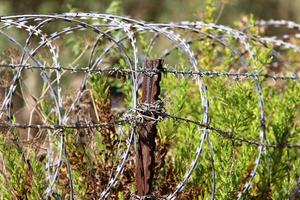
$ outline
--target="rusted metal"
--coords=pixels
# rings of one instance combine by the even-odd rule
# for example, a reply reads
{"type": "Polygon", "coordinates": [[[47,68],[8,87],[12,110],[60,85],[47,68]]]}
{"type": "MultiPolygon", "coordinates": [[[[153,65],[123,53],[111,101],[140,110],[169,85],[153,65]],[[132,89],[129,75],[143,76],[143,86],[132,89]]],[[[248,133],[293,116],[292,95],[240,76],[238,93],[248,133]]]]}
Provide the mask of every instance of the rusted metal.
{"type": "Polygon", "coordinates": [[[136,187],[138,196],[150,196],[153,188],[153,183],[155,163],[155,147],[156,149],[155,138],[157,133],[157,129],[156,127],[157,121],[153,120],[158,117],[155,112],[151,112],[151,108],[155,107],[159,99],[160,91],[160,85],[161,75],[160,71],[163,65],[163,60],[158,59],[156,60],[146,60],[145,65],[146,69],[151,72],[144,74],[143,78],[142,87],[142,93],[141,104],[150,109],[146,110],[143,114],[147,116],[143,124],[140,128],[139,133],[139,139],[137,143],[136,162],[136,187]]]}

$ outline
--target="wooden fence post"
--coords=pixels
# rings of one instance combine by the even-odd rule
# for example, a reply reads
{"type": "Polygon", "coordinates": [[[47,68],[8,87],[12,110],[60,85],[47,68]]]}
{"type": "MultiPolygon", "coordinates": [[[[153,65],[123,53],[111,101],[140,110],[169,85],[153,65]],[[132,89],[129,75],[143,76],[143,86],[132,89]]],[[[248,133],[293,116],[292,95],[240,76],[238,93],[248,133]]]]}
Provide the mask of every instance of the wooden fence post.
{"type": "Polygon", "coordinates": [[[137,195],[141,197],[144,196],[150,196],[153,188],[153,182],[155,163],[155,139],[157,132],[156,123],[158,122],[152,119],[157,119],[157,113],[152,111],[154,107],[155,109],[155,105],[159,99],[160,91],[161,70],[163,65],[163,59],[158,59],[156,60],[146,60],[145,65],[145,70],[147,70],[143,77],[142,88],[142,97],[141,102],[143,109],[144,121],[139,130],[139,139],[137,144],[136,161],[136,170],[135,175],[136,183],[137,195]]]}

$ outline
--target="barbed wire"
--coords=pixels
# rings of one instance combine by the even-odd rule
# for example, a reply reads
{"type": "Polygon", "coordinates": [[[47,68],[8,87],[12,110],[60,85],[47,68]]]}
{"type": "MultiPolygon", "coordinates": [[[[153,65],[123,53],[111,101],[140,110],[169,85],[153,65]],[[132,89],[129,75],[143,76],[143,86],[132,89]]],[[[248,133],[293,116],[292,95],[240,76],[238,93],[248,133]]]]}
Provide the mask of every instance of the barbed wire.
{"type": "Polygon", "coordinates": [[[201,122],[177,116],[171,115],[165,112],[157,112],[159,118],[155,119],[144,116],[139,116],[139,118],[135,120],[133,116],[130,117],[130,119],[114,120],[110,122],[102,123],[95,123],[87,124],[81,123],[61,125],[57,124],[56,125],[36,124],[20,124],[16,123],[12,124],[4,123],[0,123],[0,128],[6,128],[11,130],[14,129],[42,129],[40,130],[47,129],[53,130],[72,129],[96,129],[104,127],[113,126],[127,125],[131,124],[133,120],[137,122],[135,124],[142,126],[144,123],[144,121],[151,120],[158,121],[156,122],[162,121],[166,119],[171,119],[175,121],[189,124],[193,124],[201,128],[206,128],[212,131],[217,133],[218,135],[222,137],[230,140],[247,144],[254,146],[262,146],[266,148],[280,148],[278,149],[287,148],[300,148],[300,144],[282,143],[275,144],[261,143],[258,141],[253,140],[239,136],[241,133],[235,133],[231,131],[226,131],[210,126],[206,124],[202,124],[201,122]]]}
{"type": "MultiPolygon", "coordinates": [[[[238,199],[242,198],[250,188],[261,162],[263,152],[271,148],[300,148],[300,144],[272,144],[267,141],[265,102],[263,94],[262,79],[292,81],[299,82],[299,72],[296,67],[287,62],[283,62],[283,66],[287,68],[286,73],[262,73],[256,62],[252,63],[256,54],[252,43],[256,43],[267,49],[269,44],[300,53],[300,48],[297,44],[277,38],[257,36],[222,25],[201,22],[157,23],[150,23],[121,16],[93,13],[63,13],[65,14],[0,16],[0,23],[4,23],[0,30],[0,34],[14,45],[21,49],[20,64],[1,62],[0,69],[13,70],[13,76],[8,85],[7,93],[1,103],[0,112],[0,120],[6,113],[9,120],[0,123],[0,129],[44,129],[49,131],[49,147],[47,151],[47,162],[46,167],[48,184],[43,196],[46,199],[56,193],[56,185],[62,164],[66,163],[70,189],[70,197],[74,200],[74,186],[72,172],[66,147],[66,129],[95,129],[110,126],[121,126],[128,125],[130,129],[125,149],[121,154],[121,159],[107,185],[101,193],[99,200],[107,198],[124,170],[132,146],[136,138],[136,130],[144,121],[153,120],[158,122],[168,119],[196,125],[201,135],[193,158],[188,169],[184,174],[183,180],[179,182],[174,190],[164,198],[170,200],[176,198],[186,185],[202,156],[204,143],[208,142],[212,174],[212,186],[211,199],[215,199],[217,177],[215,170],[214,149],[210,133],[216,133],[220,137],[256,147],[258,152],[253,169],[248,180],[244,185],[243,189],[238,195],[238,199]],[[247,79],[253,80],[253,85],[258,95],[258,106],[260,114],[260,121],[259,141],[242,137],[237,133],[221,130],[211,125],[209,114],[210,110],[208,94],[209,88],[204,78],[230,78],[236,81],[247,79]],[[93,74],[115,77],[122,76],[130,77],[131,85],[131,110],[125,113],[124,118],[117,118],[105,123],[68,123],[70,115],[81,101],[90,79],[93,74]],[[139,83],[141,74],[151,75],[159,72],[177,78],[190,78],[196,80],[201,97],[202,121],[195,121],[190,119],[168,114],[160,104],[147,106],[139,105],[138,98],[139,83]],[[46,122],[42,124],[21,124],[12,122],[12,105],[13,97],[23,75],[24,70],[39,70],[42,78],[49,91],[51,98],[55,103],[53,109],[58,120],[58,124],[51,124],[46,122]],[[193,37],[201,38],[211,41],[222,49],[229,49],[231,53],[239,58],[235,65],[245,68],[247,72],[215,71],[205,71],[199,64],[192,45],[197,42],[193,37]],[[91,50],[85,67],[75,67],[76,59],[66,68],[61,64],[59,50],[55,42],[72,33],[90,31],[96,34],[96,40],[89,46],[91,50]],[[173,47],[164,50],[159,57],[165,59],[175,51],[179,51],[184,54],[189,64],[180,66],[166,65],[159,71],[146,69],[140,64],[143,59],[139,55],[149,56],[161,37],[165,38],[173,47]],[[65,72],[84,74],[79,90],[67,110],[63,110],[62,76],[65,72]],[[115,50],[125,62],[125,68],[114,64],[108,67],[104,63],[106,56],[113,54],[115,50]],[[23,46],[14,36],[4,31],[13,28],[27,32],[28,36],[23,46]],[[50,34],[46,34],[44,29],[47,24],[57,23],[62,20],[67,26],[50,34]],[[153,34],[145,49],[140,48],[137,43],[139,39],[137,34],[149,34],[153,34]],[[37,56],[42,48],[46,48],[50,52],[51,61],[47,63],[37,56]],[[150,118],[143,113],[150,111],[160,117],[156,119],[150,118]],[[108,41],[108,44],[104,43],[99,56],[97,50],[102,40],[108,41]],[[58,134],[60,138],[59,143],[55,143],[54,138],[58,134]],[[38,39],[38,45],[34,46],[34,39],[38,39]],[[53,71],[55,75],[49,74],[46,70],[53,71]],[[232,38],[237,44],[231,43],[232,38]],[[189,34],[195,34],[191,38],[189,34]]],[[[256,25],[265,27],[272,26],[300,30],[300,25],[294,22],[270,20],[272,21],[258,21],[256,25]]],[[[271,53],[275,59],[282,60],[279,52],[273,48],[271,53]]],[[[283,39],[288,39],[288,35],[284,35],[283,39]]],[[[148,197],[137,197],[141,199],[148,197]]]]}
{"type": "Polygon", "coordinates": [[[136,70],[125,69],[121,67],[103,68],[99,68],[91,70],[87,68],[83,68],[81,67],[77,68],[63,67],[58,68],[52,67],[42,67],[26,65],[20,66],[22,65],[10,64],[5,65],[0,63],[0,68],[9,68],[11,69],[22,68],[25,70],[35,69],[42,70],[53,70],[68,71],[72,73],[86,73],[99,74],[109,76],[115,76],[117,77],[122,75],[127,76],[133,73],[144,74],[150,74],[148,75],[154,74],[158,72],[161,72],[165,74],[171,74],[179,78],[188,78],[203,77],[216,78],[221,77],[232,78],[238,80],[245,78],[248,79],[252,79],[261,78],[277,80],[286,80],[299,81],[300,79],[298,76],[285,76],[273,74],[263,73],[248,72],[242,73],[238,73],[223,71],[192,71],[194,70],[187,71],[177,70],[177,67],[169,67],[167,66],[160,70],[152,70],[141,68],[141,67],[136,70]]]}

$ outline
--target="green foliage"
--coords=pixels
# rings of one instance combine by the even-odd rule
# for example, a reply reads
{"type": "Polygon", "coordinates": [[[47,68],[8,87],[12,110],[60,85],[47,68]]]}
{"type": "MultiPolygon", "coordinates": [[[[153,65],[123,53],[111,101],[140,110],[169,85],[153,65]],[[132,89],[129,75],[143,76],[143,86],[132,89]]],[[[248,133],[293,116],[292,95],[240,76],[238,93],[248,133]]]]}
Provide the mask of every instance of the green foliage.
{"type": "Polygon", "coordinates": [[[21,199],[28,199],[32,200],[41,198],[43,193],[45,189],[45,173],[43,164],[39,162],[33,154],[32,154],[26,159],[19,146],[9,142],[11,141],[6,141],[2,134],[0,137],[0,153],[2,161],[2,166],[0,178],[0,191],[3,199],[10,199],[14,197],[21,199]]]}
{"type": "Polygon", "coordinates": [[[205,12],[204,21],[209,22],[207,23],[211,23],[214,22],[215,18],[215,15],[217,10],[216,5],[216,1],[214,0],[206,0],[205,3],[205,12]]]}
{"type": "Polygon", "coordinates": [[[106,10],[106,13],[115,14],[123,15],[121,14],[123,14],[122,3],[121,1],[112,1],[106,10]]]}
{"type": "Polygon", "coordinates": [[[90,83],[93,91],[94,97],[102,103],[104,103],[108,101],[109,100],[109,96],[110,92],[109,90],[110,88],[108,83],[108,79],[105,77],[97,75],[92,75],[90,83]]]}

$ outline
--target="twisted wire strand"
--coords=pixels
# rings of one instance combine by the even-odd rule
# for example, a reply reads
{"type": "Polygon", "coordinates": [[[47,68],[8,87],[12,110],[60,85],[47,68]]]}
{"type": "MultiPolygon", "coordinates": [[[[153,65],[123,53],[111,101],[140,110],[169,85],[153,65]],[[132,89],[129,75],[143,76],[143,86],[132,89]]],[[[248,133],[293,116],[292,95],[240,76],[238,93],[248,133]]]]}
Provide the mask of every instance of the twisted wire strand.
{"type": "MultiPolygon", "coordinates": [[[[58,124],[54,125],[48,124],[26,124],[12,123],[14,124],[6,123],[0,123],[0,128],[8,128],[12,130],[15,129],[28,129],[32,128],[33,129],[50,130],[73,129],[96,129],[113,125],[118,126],[123,126],[131,123],[135,121],[137,125],[142,124],[144,120],[148,120],[147,116],[141,115],[135,117],[129,113],[125,115],[124,114],[124,118],[113,120],[111,122],[101,123],[81,123],[60,125],[58,124]]],[[[285,148],[296,148],[296,149],[300,148],[300,144],[284,143],[273,144],[271,143],[262,143],[259,141],[239,136],[237,135],[242,135],[235,132],[223,130],[217,128],[212,126],[208,126],[207,124],[202,124],[201,122],[193,120],[188,118],[177,116],[172,115],[166,112],[156,112],[153,110],[150,112],[154,112],[160,117],[153,120],[161,121],[165,119],[171,119],[177,122],[197,125],[201,129],[205,128],[210,129],[212,133],[215,133],[221,137],[230,140],[242,143],[253,146],[262,146],[265,148],[276,148],[280,149],[285,148]]],[[[140,113],[142,113],[146,110],[138,109],[136,110],[140,113]]]]}
{"type": "MultiPolygon", "coordinates": [[[[247,79],[253,80],[257,78],[266,79],[271,79],[275,81],[282,80],[299,81],[300,79],[298,76],[286,76],[278,75],[274,73],[273,74],[267,73],[245,72],[238,72],[216,71],[199,71],[199,72],[192,70],[178,70],[178,67],[166,66],[159,72],[168,75],[172,75],[179,79],[180,78],[194,78],[199,77],[206,78],[204,77],[213,78],[227,78],[239,81],[246,78],[247,79]]],[[[63,71],[67,71],[73,73],[87,73],[98,74],[106,76],[109,76],[113,74],[128,75],[132,73],[145,74],[157,73],[157,70],[153,70],[147,69],[140,67],[136,70],[125,69],[121,67],[102,68],[90,69],[83,67],[77,68],[65,67],[61,67],[60,70],[63,71]]],[[[42,67],[31,65],[27,65],[5,64],[0,64],[0,68],[8,68],[10,69],[23,68],[23,70],[29,70],[33,69],[44,70],[54,70],[58,68],[52,67],[42,67]]]]}

